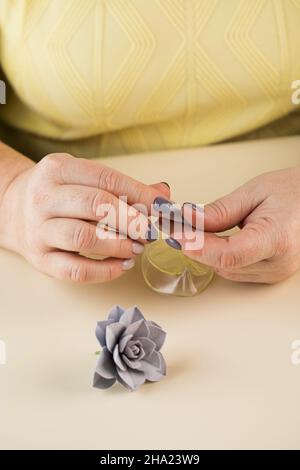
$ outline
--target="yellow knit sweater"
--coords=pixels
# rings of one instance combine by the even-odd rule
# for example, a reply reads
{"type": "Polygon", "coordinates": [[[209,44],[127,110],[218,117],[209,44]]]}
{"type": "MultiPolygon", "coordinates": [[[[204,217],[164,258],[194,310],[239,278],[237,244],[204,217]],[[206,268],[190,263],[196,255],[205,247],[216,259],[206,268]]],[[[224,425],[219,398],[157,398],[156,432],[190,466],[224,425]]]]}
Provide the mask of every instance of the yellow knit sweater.
{"type": "Polygon", "coordinates": [[[90,157],[204,145],[234,138],[261,128],[265,131],[249,135],[270,135],[295,133],[300,131],[300,107],[292,103],[292,82],[300,78],[300,0],[0,0],[0,60],[4,79],[8,86],[7,104],[0,106],[0,119],[5,125],[5,135],[12,145],[24,147],[29,154],[39,158],[49,151],[67,151],[90,157]],[[265,126],[294,111],[295,113],[266,127],[265,126]]]}

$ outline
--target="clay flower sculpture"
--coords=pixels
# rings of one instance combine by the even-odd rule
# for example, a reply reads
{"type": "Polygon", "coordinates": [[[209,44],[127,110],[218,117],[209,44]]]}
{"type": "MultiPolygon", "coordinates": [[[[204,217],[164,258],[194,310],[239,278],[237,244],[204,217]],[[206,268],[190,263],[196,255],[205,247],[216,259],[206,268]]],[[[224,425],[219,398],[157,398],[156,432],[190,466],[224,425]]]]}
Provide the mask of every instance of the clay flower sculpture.
{"type": "Polygon", "coordinates": [[[165,362],[160,350],[165,340],[166,334],[159,325],[151,321],[147,321],[139,309],[135,306],[125,310],[117,304],[110,312],[107,320],[98,322],[96,329],[96,336],[102,348],[97,364],[94,379],[93,386],[102,389],[106,389],[110,387],[117,381],[131,391],[135,390],[146,381],[156,382],[162,379],[166,374],[166,367],[165,362]]]}

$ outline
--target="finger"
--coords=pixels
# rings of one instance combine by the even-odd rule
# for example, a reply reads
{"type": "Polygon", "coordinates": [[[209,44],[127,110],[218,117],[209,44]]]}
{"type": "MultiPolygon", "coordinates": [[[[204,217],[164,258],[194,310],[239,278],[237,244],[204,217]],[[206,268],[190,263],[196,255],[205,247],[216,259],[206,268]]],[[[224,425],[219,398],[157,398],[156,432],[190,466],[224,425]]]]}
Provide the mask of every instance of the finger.
{"type": "Polygon", "coordinates": [[[256,278],[255,282],[270,283],[274,283],[285,280],[293,274],[298,271],[299,267],[299,260],[289,257],[285,257],[279,260],[264,260],[248,266],[240,268],[227,270],[223,270],[215,269],[216,272],[223,277],[230,278],[234,280],[239,278],[244,279],[248,276],[252,278],[256,278]]]}
{"type": "Polygon", "coordinates": [[[170,199],[170,187],[168,183],[166,182],[158,182],[160,183],[156,183],[151,185],[149,185],[153,188],[159,191],[168,199],[170,199]]]}
{"type": "Polygon", "coordinates": [[[145,246],[128,238],[124,239],[120,238],[119,234],[107,231],[90,223],[78,219],[56,218],[46,220],[41,229],[41,236],[43,241],[48,247],[55,248],[67,251],[71,251],[125,259],[134,257],[136,255],[142,253],[145,246]]]}
{"type": "Polygon", "coordinates": [[[204,223],[205,231],[210,232],[219,232],[224,231],[236,226],[252,212],[263,200],[263,196],[257,191],[252,191],[252,186],[250,182],[234,190],[233,192],[204,206],[204,223]]]}
{"type": "Polygon", "coordinates": [[[203,246],[201,249],[193,248],[191,241],[183,236],[181,239],[174,233],[174,238],[179,242],[183,250],[186,255],[212,267],[220,269],[226,269],[243,267],[257,262],[272,257],[274,253],[274,244],[272,238],[272,233],[263,230],[249,223],[242,229],[231,236],[220,236],[210,233],[205,232],[203,246]]]}
{"type": "Polygon", "coordinates": [[[261,265],[262,261],[253,265],[253,270],[248,271],[244,268],[237,270],[232,271],[220,270],[215,270],[216,273],[223,278],[237,282],[248,282],[268,284],[273,284],[283,280],[291,275],[283,275],[275,270],[271,270],[268,268],[265,270],[261,265]]]}
{"type": "Polygon", "coordinates": [[[148,238],[149,221],[147,217],[133,207],[127,205],[124,201],[105,191],[85,186],[67,185],[64,185],[56,187],[50,202],[49,215],[53,217],[75,218],[79,219],[96,221],[108,226],[112,229],[118,231],[124,235],[128,235],[132,239],[145,242],[148,238]]]}
{"type": "Polygon", "coordinates": [[[223,271],[216,271],[217,274],[222,278],[236,282],[255,283],[262,283],[266,284],[273,283],[273,282],[269,276],[264,276],[260,274],[256,273],[250,273],[246,274],[229,272],[223,271]]]}
{"type": "Polygon", "coordinates": [[[127,202],[131,205],[136,203],[145,205],[149,213],[151,205],[156,198],[163,196],[162,192],[148,185],[142,183],[116,170],[94,161],[81,158],[76,158],[71,155],[62,153],[58,154],[49,154],[43,160],[44,169],[47,174],[51,173],[58,183],[63,184],[82,185],[101,189],[113,194],[118,197],[127,195],[127,202]]]}
{"type": "Polygon", "coordinates": [[[110,281],[119,277],[134,266],[134,259],[120,261],[122,260],[110,258],[103,260],[93,260],[77,254],[53,251],[46,254],[43,261],[42,269],[45,273],[62,280],[66,280],[79,283],[100,283],[110,281]]]}

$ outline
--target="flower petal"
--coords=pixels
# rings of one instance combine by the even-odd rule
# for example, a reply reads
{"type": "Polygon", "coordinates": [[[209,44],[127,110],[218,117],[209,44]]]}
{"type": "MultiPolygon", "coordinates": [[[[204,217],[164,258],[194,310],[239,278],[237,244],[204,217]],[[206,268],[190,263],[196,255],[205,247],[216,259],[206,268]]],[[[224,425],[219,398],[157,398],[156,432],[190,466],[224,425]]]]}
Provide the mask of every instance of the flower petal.
{"type": "Polygon", "coordinates": [[[106,330],[107,326],[113,322],[112,320],[104,320],[106,321],[101,321],[97,322],[96,331],[95,329],[95,334],[99,342],[102,347],[106,346],[106,338],[105,340],[106,334],[106,330]]]}
{"type": "Polygon", "coordinates": [[[127,368],[124,364],[121,358],[119,352],[119,348],[117,343],[116,346],[114,348],[113,355],[113,359],[117,367],[119,367],[122,371],[126,371],[127,369],[127,368]]]}
{"type": "Polygon", "coordinates": [[[160,357],[161,362],[160,371],[163,375],[166,375],[166,363],[164,358],[161,353],[158,353],[160,357]]]}
{"type": "Polygon", "coordinates": [[[120,319],[120,322],[124,324],[126,326],[128,326],[133,323],[138,321],[139,320],[145,320],[143,315],[141,311],[137,308],[139,307],[134,306],[126,310],[122,315],[120,319]]]}
{"type": "Polygon", "coordinates": [[[122,353],[124,350],[129,340],[130,341],[132,337],[132,335],[125,335],[123,336],[122,336],[119,342],[119,351],[122,353]]]}
{"type": "Polygon", "coordinates": [[[128,356],[122,355],[122,359],[126,364],[129,368],[134,369],[140,369],[141,367],[141,362],[138,360],[132,360],[127,357],[128,356]]]}
{"type": "Polygon", "coordinates": [[[106,345],[110,352],[113,352],[113,350],[119,339],[120,335],[124,332],[125,328],[125,326],[120,323],[112,323],[106,327],[106,345]]]}
{"type": "Polygon", "coordinates": [[[151,321],[148,321],[147,324],[150,333],[149,335],[150,339],[154,341],[155,342],[157,347],[156,346],[157,351],[159,351],[163,345],[166,337],[166,333],[160,326],[155,323],[151,321]]]}
{"type": "Polygon", "coordinates": [[[157,368],[158,369],[160,369],[161,365],[161,358],[162,356],[160,352],[154,351],[149,357],[145,358],[146,361],[157,368]]]}
{"type": "Polygon", "coordinates": [[[149,338],[145,337],[139,337],[139,340],[141,344],[146,357],[151,355],[152,353],[156,348],[156,343],[149,338]]]}
{"type": "Polygon", "coordinates": [[[135,370],[129,369],[128,368],[125,372],[119,369],[117,369],[117,376],[118,380],[120,377],[120,383],[130,390],[132,391],[137,389],[138,387],[139,386],[145,382],[145,377],[143,372],[135,370]]]}
{"type": "Polygon", "coordinates": [[[125,311],[125,309],[118,305],[115,305],[111,310],[108,316],[109,321],[110,320],[113,320],[113,322],[119,322],[120,318],[123,314],[125,311]]]}
{"type": "Polygon", "coordinates": [[[140,336],[144,337],[148,337],[149,335],[149,329],[145,320],[141,319],[131,324],[127,327],[125,331],[125,335],[132,334],[134,339],[135,338],[139,338],[140,336]]]}
{"type": "Polygon", "coordinates": [[[142,363],[141,369],[144,373],[145,377],[146,380],[154,382],[159,381],[164,377],[164,374],[163,374],[157,369],[146,361],[141,361],[142,363]]]}
{"type": "Polygon", "coordinates": [[[95,371],[93,382],[93,387],[101,389],[106,389],[110,387],[115,384],[116,379],[115,377],[111,379],[107,379],[101,376],[96,372],[95,371]]]}
{"type": "Polygon", "coordinates": [[[160,352],[154,351],[149,358],[140,361],[142,366],[138,369],[143,371],[145,375],[145,378],[149,381],[158,381],[162,379],[166,374],[166,367],[164,359],[160,352]]]}
{"type": "Polygon", "coordinates": [[[115,377],[116,372],[116,368],[111,354],[106,347],[104,347],[99,356],[96,367],[96,372],[102,376],[103,378],[110,379],[114,377],[115,377]]]}

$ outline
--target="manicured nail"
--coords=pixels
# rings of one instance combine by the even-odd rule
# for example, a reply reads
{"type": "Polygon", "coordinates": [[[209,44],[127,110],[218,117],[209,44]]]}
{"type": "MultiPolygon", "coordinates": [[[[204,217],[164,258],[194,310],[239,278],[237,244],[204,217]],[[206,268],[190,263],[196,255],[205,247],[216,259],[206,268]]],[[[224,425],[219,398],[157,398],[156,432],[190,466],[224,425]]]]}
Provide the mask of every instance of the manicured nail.
{"type": "Polygon", "coordinates": [[[164,181],[160,182],[165,185],[170,189],[170,185],[166,182],[164,181]]]}
{"type": "Polygon", "coordinates": [[[181,246],[179,242],[173,238],[169,238],[165,240],[168,245],[172,248],[177,250],[181,250],[181,246]]]}
{"type": "Polygon", "coordinates": [[[167,213],[171,211],[170,210],[173,204],[172,202],[162,197],[157,197],[153,202],[153,206],[154,210],[158,212],[159,211],[163,213],[167,213]]]}
{"type": "Polygon", "coordinates": [[[134,259],[127,259],[123,261],[122,266],[123,270],[128,270],[134,267],[135,263],[134,259]]]}
{"type": "Polygon", "coordinates": [[[200,206],[194,203],[190,202],[185,202],[184,201],[183,206],[188,205],[194,210],[202,213],[203,211],[203,207],[200,206]]]}
{"type": "Polygon", "coordinates": [[[135,242],[133,243],[132,244],[132,252],[135,254],[140,254],[142,253],[144,249],[144,245],[143,245],[140,243],[135,242]]]}
{"type": "Polygon", "coordinates": [[[182,222],[182,217],[181,206],[164,198],[160,197],[157,197],[153,202],[153,207],[155,211],[160,213],[161,214],[163,218],[168,218],[171,220],[178,222],[182,222]]]}
{"type": "Polygon", "coordinates": [[[158,239],[158,231],[155,227],[151,222],[149,222],[147,231],[146,235],[146,239],[148,242],[152,242],[158,239]]]}

